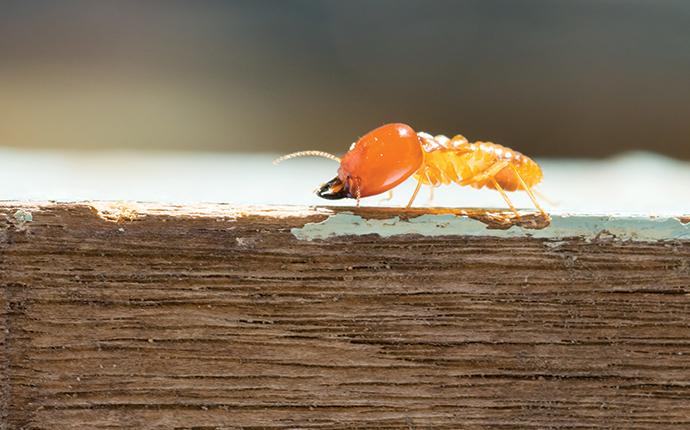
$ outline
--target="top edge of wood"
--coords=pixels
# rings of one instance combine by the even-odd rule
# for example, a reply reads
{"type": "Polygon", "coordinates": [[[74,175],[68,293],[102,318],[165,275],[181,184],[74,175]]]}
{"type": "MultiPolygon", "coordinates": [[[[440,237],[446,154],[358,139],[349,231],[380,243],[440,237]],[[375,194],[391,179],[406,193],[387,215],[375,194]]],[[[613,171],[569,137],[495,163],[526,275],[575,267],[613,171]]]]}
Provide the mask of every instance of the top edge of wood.
{"type": "MultiPolygon", "coordinates": [[[[230,203],[207,203],[179,204],[152,202],[88,201],[62,202],[46,201],[11,201],[0,201],[0,210],[18,209],[33,210],[68,209],[87,208],[100,213],[135,212],[141,215],[181,216],[204,217],[231,216],[259,216],[280,218],[291,217],[304,217],[342,213],[353,213],[365,218],[380,219],[395,217],[411,217],[425,215],[447,215],[470,216],[488,213],[499,214],[509,214],[510,210],[499,208],[419,207],[415,208],[370,206],[355,207],[351,206],[337,206],[319,205],[315,206],[299,205],[246,205],[230,203]]],[[[690,223],[690,213],[668,214],[623,212],[551,212],[553,217],[603,217],[637,219],[676,218],[682,223],[690,223]]],[[[534,214],[534,210],[520,210],[521,214],[527,215],[534,214]]]]}
{"type": "Polygon", "coordinates": [[[48,215],[84,217],[91,216],[102,221],[120,224],[144,220],[211,219],[222,221],[271,224],[283,229],[288,228],[294,237],[303,240],[316,240],[342,236],[352,236],[373,234],[383,237],[411,234],[426,236],[487,236],[507,238],[522,237],[552,240],[577,237],[592,240],[603,238],[638,241],[690,240],[690,216],[668,216],[633,214],[556,214],[546,217],[532,211],[520,211],[519,217],[508,210],[471,208],[418,208],[311,206],[246,206],[217,203],[185,205],[150,203],[89,201],[68,203],[0,201],[0,212],[9,223],[20,228],[46,220],[48,215]]]}

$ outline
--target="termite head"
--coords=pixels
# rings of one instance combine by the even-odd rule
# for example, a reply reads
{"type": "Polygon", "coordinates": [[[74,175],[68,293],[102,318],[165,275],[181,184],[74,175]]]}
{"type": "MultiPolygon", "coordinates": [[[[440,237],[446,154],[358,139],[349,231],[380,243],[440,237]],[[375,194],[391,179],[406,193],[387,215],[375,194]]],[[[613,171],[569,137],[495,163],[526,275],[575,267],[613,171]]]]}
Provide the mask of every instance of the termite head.
{"type": "Polygon", "coordinates": [[[315,193],[320,197],[331,200],[346,198],[360,198],[379,194],[387,191],[398,185],[418,170],[423,161],[423,153],[419,138],[412,128],[404,124],[395,123],[384,125],[366,134],[351,146],[349,151],[340,159],[330,154],[319,151],[306,151],[290,154],[279,158],[276,162],[300,156],[319,156],[339,161],[340,165],[337,176],[319,187],[315,193]]]}

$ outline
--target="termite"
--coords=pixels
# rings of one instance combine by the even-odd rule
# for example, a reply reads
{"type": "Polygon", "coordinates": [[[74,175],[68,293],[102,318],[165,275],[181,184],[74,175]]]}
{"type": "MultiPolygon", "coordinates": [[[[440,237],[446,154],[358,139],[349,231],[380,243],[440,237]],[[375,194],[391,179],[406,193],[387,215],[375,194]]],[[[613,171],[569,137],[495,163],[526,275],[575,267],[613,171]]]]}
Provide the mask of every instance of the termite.
{"type": "Polygon", "coordinates": [[[539,204],[532,189],[543,177],[541,167],[530,158],[510,148],[491,142],[480,142],[470,143],[462,134],[451,138],[441,135],[433,136],[427,133],[414,131],[409,125],[394,122],[374,129],[357,140],[342,158],[322,151],[301,151],[285,155],[275,160],[274,164],[296,157],[315,156],[327,158],[340,163],[337,176],[319,187],[315,194],[325,199],[355,198],[358,204],[361,198],[377,195],[391,190],[411,176],[418,182],[406,208],[410,208],[423,184],[432,188],[452,183],[479,189],[486,187],[498,191],[514,214],[519,218],[519,214],[506,192],[522,190],[526,192],[535,206],[545,218],[549,217],[539,204]]]}

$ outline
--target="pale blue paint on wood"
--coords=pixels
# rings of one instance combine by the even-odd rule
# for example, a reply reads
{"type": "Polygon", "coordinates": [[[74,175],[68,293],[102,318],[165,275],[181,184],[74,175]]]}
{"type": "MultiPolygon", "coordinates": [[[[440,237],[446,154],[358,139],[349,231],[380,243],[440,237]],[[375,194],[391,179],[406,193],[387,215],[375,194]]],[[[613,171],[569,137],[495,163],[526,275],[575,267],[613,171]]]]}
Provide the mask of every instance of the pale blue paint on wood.
{"type": "Polygon", "coordinates": [[[482,222],[463,216],[426,214],[405,220],[395,217],[388,219],[366,219],[351,213],[339,213],[330,216],[322,222],[306,224],[302,227],[292,229],[292,235],[301,240],[312,240],[333,238],[339,236],[376,234],[382,237],[410,234],[416,234],[424,236],[481,236],[510,238],[519,237],[529,237],[541,239],[560,240],[567,238],[581,238],[585,240],[592,240],[598,237],[605,237],[623,241],[690,240],[690,223],[684,224],[676,217],[624,216],[553,215],[551,226],[538,230],[515,227],[506,230],[488,229],[482,222]]]}

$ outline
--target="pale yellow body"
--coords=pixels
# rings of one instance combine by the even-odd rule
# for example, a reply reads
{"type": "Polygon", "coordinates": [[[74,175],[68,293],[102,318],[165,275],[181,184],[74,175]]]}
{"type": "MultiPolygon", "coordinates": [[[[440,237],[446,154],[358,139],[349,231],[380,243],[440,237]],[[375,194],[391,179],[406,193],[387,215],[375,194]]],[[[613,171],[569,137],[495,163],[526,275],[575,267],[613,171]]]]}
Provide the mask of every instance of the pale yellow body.
{"type": "Polygon", "coordinates": [[[437,136],[433,137],[424,133],[418,133],[423,140],[424,161],[413,177],[423,185],[435,187],[452,183],[480,188],[485,187],[496,189],[496,183],[506,191],[524,190],[517,173],[528,187],[532,187],[541,181],[543,174],[538,164],[528,157],[507,147],[489,142],[482,142],[470,143],[461,134],[450,139],[444,136],[437,136]],[[488,172],[493,168],[496,172],[488,172]],[[483,175],[486,171],[491,174],[483,175]]]}

